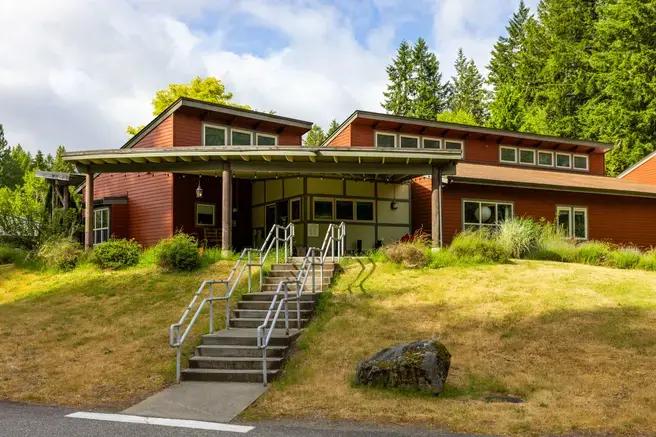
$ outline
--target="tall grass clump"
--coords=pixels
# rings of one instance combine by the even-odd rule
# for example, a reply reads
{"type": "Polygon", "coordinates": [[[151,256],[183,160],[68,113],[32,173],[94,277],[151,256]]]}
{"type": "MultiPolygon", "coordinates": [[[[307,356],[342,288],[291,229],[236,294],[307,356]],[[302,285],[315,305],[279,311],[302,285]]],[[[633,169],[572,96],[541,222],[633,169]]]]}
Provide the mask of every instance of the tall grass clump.
{"type": "Polygon", "coordinates": [[[192,236],[180,232],[175,234],[172,238],[165,239],[159,242],[155,248],[155,253],[158,265],[166,270],[173,271],[192,271],[200,267],[202,262],[196,239],[192,236]]]}
{"type": "Polygon", "coordinates": [[[69,238],[56,237],[48,240],[41,245],[37,253],[38,258],[42,260],[47,268],[64,271],[71,270],[75,268],[84,255],[84,251],[80,243],[69,238]]]}
{"type": "Polygon", "coordinates": [[[611,251],[611,246],[607,243],[599,241],[589,241],[578,245],[577,261],[581,263],[593,265],[603,265],[609,258],[611,251]]]}
{"type": "Polygon", "coordinates": [[[651,271],[656,271],[656,250],[652,249],[642,255],[637,267],[644,270],[651,271]]]}
{"type": "Polygon", "coordinates": [[[509,253],[512,258],[523,258],[534,252],[538,249],[543,227],[540,223],[536,223],[533,219],[518,217],[502,222],[496,235],[497,240],[509,253]]]}
{"type": "Polygon", "coordinates": [[[0,265],[7,264],[12,264],[21,265],[25,263],[28,257],[29,253],[22,249],[5,245],[0,245],[0,265]]]}
{"type": "Polygon", "coordinates": [[[636,268],[639,264],[642,258],[640,250],[634,247],[624,247],[611,252],[610,261],[612,266],[622,269],[629,269],[636,268]]]}
{"type": "Polygon", "coordinates": [[[510,257],[510,251],[505,247],[485,229],[461,232],[454,238],[448,250],[458,258],[470,260],[476,262],[499,263],[505,263],[509,261],[510,257]]]}
{"type": "Polygon", "coordinates": [[[404,267],[411,268],[416,268],[425,266],[427,262],[427,247],[419,244],[407,242],[397,242],[382,248],[382,253],[391,261],[398,264],[402,264],[404,267]]]}

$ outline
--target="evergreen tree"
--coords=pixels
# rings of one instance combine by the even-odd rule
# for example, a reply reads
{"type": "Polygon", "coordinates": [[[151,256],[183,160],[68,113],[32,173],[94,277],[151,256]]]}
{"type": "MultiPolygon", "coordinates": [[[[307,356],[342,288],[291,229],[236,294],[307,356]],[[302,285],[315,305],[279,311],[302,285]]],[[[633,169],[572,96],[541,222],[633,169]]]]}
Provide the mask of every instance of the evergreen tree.
{"type": "Polygon", "coordinates": [[[303,145],[311,147],[317,147],[321,145],[327,137],[322,128],[318,124],[313,124],[312,128],[308,133],[303,145]]]}
{"type": "Polygon", "coordinates": [[[332,119],[328,129],[326,133],[326,138],[330,136],[339,128],[339,124],[336,119],[332,119]]]}
{"type": "Polygon", "coordinates": [[[407,41],[403,40],[400,45],[392,64],[387,66],[386,70],[390,82],[387,86],[387,90],[383,93],[386,100],[381,104],[387,112],[396,115],[405,116],[411,111],[413,96],[412,84],[413,64],[413,52],[411,47],[407,41]]]}
{"type": "Polygon", "coordinates": [[[488,125],[493,128],[518,131],[525,125],[524,114],[524,103],[521,95],[517,87],[510,83],[499,85],[495,90],[494,97],[489,106],[490,116],[488,120],[488,125]]]}
{"type": "Polygon", "coordinates": [[[71,173],[75,171],[74,167],[69,161],[64,161],[63,156],[66,152],[65,146],[59,145],[57,149],[54,160],[50,157],[52,161],[51,170],[55,172],[64,172],[71,173]]]}
{"type": "Polygon", "coordinates": [[[452,78],[453,89],[449,104],[449,110],[454,113],[464,112],[472,116],[476,123],[480,125],[484,124],[487,118],[487,107],[488,93],[484,87],[484,81],[483,77],[478,70],[473,60],[467,60],[462,49],[459,49],[457,58],[455,64],[456,76],[452,78]]]}
{"type": "Polygon", "coordinates": [[[507,85],[515,79],[515,69],[517,65],[517,55],[521,50],[525,35],[525,26],[530,14],[530,10],[525,4],[523,0],[521,0],[517,11],[512,16],[506,28],[507,36],[499,37],[491,53],[491,59],[487,68],[489,72],[488,77],[488,82],[496,87],[502,85],[507,85]]]}
{"type": "Polygon", "coordinates": [[[448,87],[442,84],[442,75],[439,70],[439,63],[435,54],[429,51],[426,43],[423,38],[419,38],[413,49],[412,56],[413,73],[410,88],[413,92],[411,108],[407,115],[423,119],[434,120],[438,114],[446,109],[448,94],[448,87]]]}

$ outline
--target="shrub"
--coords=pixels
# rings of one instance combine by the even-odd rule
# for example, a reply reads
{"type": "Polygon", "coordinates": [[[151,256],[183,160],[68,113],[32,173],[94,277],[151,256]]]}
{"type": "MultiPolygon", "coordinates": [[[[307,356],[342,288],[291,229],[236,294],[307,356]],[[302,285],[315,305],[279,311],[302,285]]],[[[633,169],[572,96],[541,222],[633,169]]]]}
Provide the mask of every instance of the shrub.
{"type": "Polygon", "coordinates": [[[197,241],[194,237],[183,233],[177,233],[174,237],[160,241],[156,247],[155,251],[158,265],[168,270],[177,271],[191,271],[197,269],[201,264],[201,257],[198,250],[197,241]]]}
{"type": "Polygon", "coordinates": [[[411,268],[422,267],[426,265],[427,260],[425,248],[415,244],[401,242],[397,242],[387,246],[382,249],[383,253],[393,262],[398,264],[402,264],[406,267],[411,268]]]}
{"type": "Polygon", "coordinates": [[[611,249],[608,243],[597,241],[591,241],[580,244],[578,247],[577,261],[582,263],[594,265],[602,265],[608,258],[611,249]]]}
{"type": "Polygon", "coordinates": [[[141,246],[135,240],[117,239],[112,238],[108,241],[100,244],[94,247],[91,257],[92,262],[102,268],[108,268],[118,270],[126,267],[133,266],[138,264],[141,252],[141,246]]]}
{"type": "Polygon", "coordinates": [[[447,249],[441,249],[439,250],[432,250],[428,251],[428,259],[427,263],[428,267],[433,268],[441,268],[467,264],[466,260],[461,260],[453,253],[447,249]]]}
{"type": "Polygon", "coordinates": [[[656,251],[652,250],[648,251],[647,253],[643,254],[637,267],[644,270],[651,271],[656,271],[656,251]]]}
{"type": "Polygon", "coordinates": [[[539,260],[565,262],[575,262],[578,257],[578,248],[573,244],[565,240],[553,240],[541,243],[538,249],[531,257],[532,259],[539,260]]]}
{"type": "Polygon", "coordinates": [[[42,244],[38,251],[38,256],[44,263],[47,267],[64,271],[73,269],[81,259],[84,253],[82,246],[77,242],[68,238],[52,238],[42,244]]]}
{"type": "Polygon", "coordinates": [[[502,263],[509,262],[510,254],[506,248],[495,239],[491,237],[490,233],[484,229],[476,231],[468,231],[462,232],[454,238],[448,250],[459,258],[465,258],[477,260],[483,262],[502,263]]]}
{"type": "Polygon", "coordinates": [[[20,265],[24,264],[28,256],[28,254],[25,250],[18,248],[4,245],[0,245],[0,265],[5,264],[15,264],[20,265]]]}
{"type": "Polygon", "coordinates": [[[632,247],[625,247],[612,251],[610,258],[612,265],[618,268],[623,269],[631,269],[637,267],[641,260],[642,255],[639,249],[632,247]]]}
{"type": "Polygon", "coordinates": [[[498,231],[496,238],[503,247],[509,252],[511,257],[518,258],[522,258],[534,252],[538,249],[542,230],[542,226],[529,218],[516,218],[502,222],[498,231]]]}

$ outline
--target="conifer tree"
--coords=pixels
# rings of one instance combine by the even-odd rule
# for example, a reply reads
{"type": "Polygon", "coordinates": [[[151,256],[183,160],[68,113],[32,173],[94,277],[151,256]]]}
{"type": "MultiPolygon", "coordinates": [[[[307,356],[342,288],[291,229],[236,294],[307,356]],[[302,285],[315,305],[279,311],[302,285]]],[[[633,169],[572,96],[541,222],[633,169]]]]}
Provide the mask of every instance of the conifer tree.
{"type": "Polygon", "coordinates": [[[412,85],[413,63],[412,49],[410,45],[407,41],[403,40],[398,49],[396,58],[394,58],[392,64],[387,66],[386,70],[389,80],[387,87],[387,91],[383,92],[385,99],[382,105],[387,112],[395,115],[406,116],[411,110],[413,95],[412,85]]]}
{"type": "Polygon", "coordinates": [[[413,48],[412,58],[413,68],[412,84],[411,89],[414,93],[410,111],[408,113],[409,116],[425,119],[434,120],[438,114],[446,109],[448,94],[448,88],[442,84],[442,75],[439,70],[439,63],[435,54],[429,51],[426,43],[423,38],[419,38],[416,44],[413,48]]]}
{"type": "Polygon", "coordinates": [[[456,75],[452,79],[452,93],[449,105],[449,110],[454,113],[464,112],[472,116],[476,123],[480,125],[484,124],[487,118],[487,107],[488,93],[484,87],[484,81],[483,77],[477,68],[473,60],[468,60],[465,56],[463,50],[459,49],[457,58],[455,63],[456,75]]]}
{"type": "Polygon", "coordinates": [[[316,147],[320,146],[327,137],[322,128],[318,124],[314,124],[308,133],[303,145],[310,147],[316,147]]]}

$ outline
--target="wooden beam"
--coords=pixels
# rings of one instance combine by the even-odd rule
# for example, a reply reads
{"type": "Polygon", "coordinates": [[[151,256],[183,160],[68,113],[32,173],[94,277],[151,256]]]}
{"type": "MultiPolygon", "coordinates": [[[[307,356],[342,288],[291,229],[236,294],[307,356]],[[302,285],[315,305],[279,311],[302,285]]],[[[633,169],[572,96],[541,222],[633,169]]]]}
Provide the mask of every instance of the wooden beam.
{"type": "Polygon", "coordinates": [[[442,189],[442,169],[438,166],[433,166],[432,169],[431,212],[431,228],[432,248],[440,248],[442,244],[441,227],[442,229],[441,222],[442,215],[441,211],[442,189]]]}
{"type": "Polygon", "coordinates": [[[243,161],[248,161],[246,162],[250,161],[250,157],[247,155],[240,155],[240,156],[243,161]]]}
{"type": "Polygon", "coordinates": [[[163,160],[159,157],[146,157],[146,159],[148,162],[157,163],[161,162],[163,160]]]}
{"type": "Polygon", "coordinates": [[[95,164],[103,164],[107,161],[96,159],[92,159],[91,162],[95,164]]]}
{"type": "Polygon", "coordinates": [[[339,160],[337,156],[333,156],[334,161],[335,163],[339,163],[339,160]]]}
{"type": "Polygon", "coordinates": [[[141,157],[132,157],[131,160],[137,163],[146,163],[146,159],[141,157]]]}
{"type": "Polygon", "coordinates": [[[446,129],[440,133],[440,137],[444,138],[448,133],[450,130],[451,129],[446,129]]]}
{"type": "Polygon", "coordinates": [[[277,134],[281,134],[286,130],[287,126],[282,126],[282,127],[276,130],[277,134]]]}
{"type": "Polygon", "coordinates": [[[205,155],[200,155],[199,158],[204,161],[206,162],[210,160],[210,157],[205,155]]]}
{"type": "Polygon", "coordinates": [[[88,251],[92,249],[94,241],[93,228],[94,210],[93,206],[94,190],[94,174],[89,170],[86,174],[85,199],[85,249],[88,251]]]}
{"type": "Polygon", "coordinates": [[[177,161],[177,158],[174,156],[171,156],[167,157],[163,157],[164,161],[171,163],[173,163],[177,161]]]}
{"type": "Polygon", "coordinates": [[[316,156],[312,155],[310,155],[309,158],[310,161],[314,163],[315,161],[316,163],[316,156]]]}
{"type": "Polygon", "coordinates": [[[361,164],[361,156],[358,156],[358,163],[361,164]]]}
{"type": "Polygon", "coordinates": [[[181,159],[186,162],[192,162],[192,157],[186,156],[180,156],[180,160],[181,159]]]}
{"type": "Polygon", "coordinates": [[[286,160],[291,163],[292,162],[294,162],[294,160],[293,156],[289,155],[285,155],[286,160]]]}
{"type": "Polygon", "coordinates": [[[224,161],[228,161],[228,156],[226,155],[220,155],[220,156],[224,161]]]}
{"type": "Polygon", "coordinates": [[[131,159],[125,158],[118,158],[118,160],[120,163],[129,164],[133,162],[131,159]]]}
{"type": "Polygon", "coordinates": [[[107,158],[106,157],[105,162],[112,164],[114,164],[118,163],[118,160],[113,158],[107,158]]]}
{"type": "Polygon", "coordinates": [[[262,155],[263,160],[265,160],[267,162],[271,162],[272,159],[271,156],[266,155],[262,155]]]}
{"type": "Polygon", "coordinates": [[[231,247],[232,196],[232,170],[229,163],[225,163],[223,167],[222,178],[222,206],[221,213],[222,235],[222,251],[225,256],[229,255],[231,247]]]}

